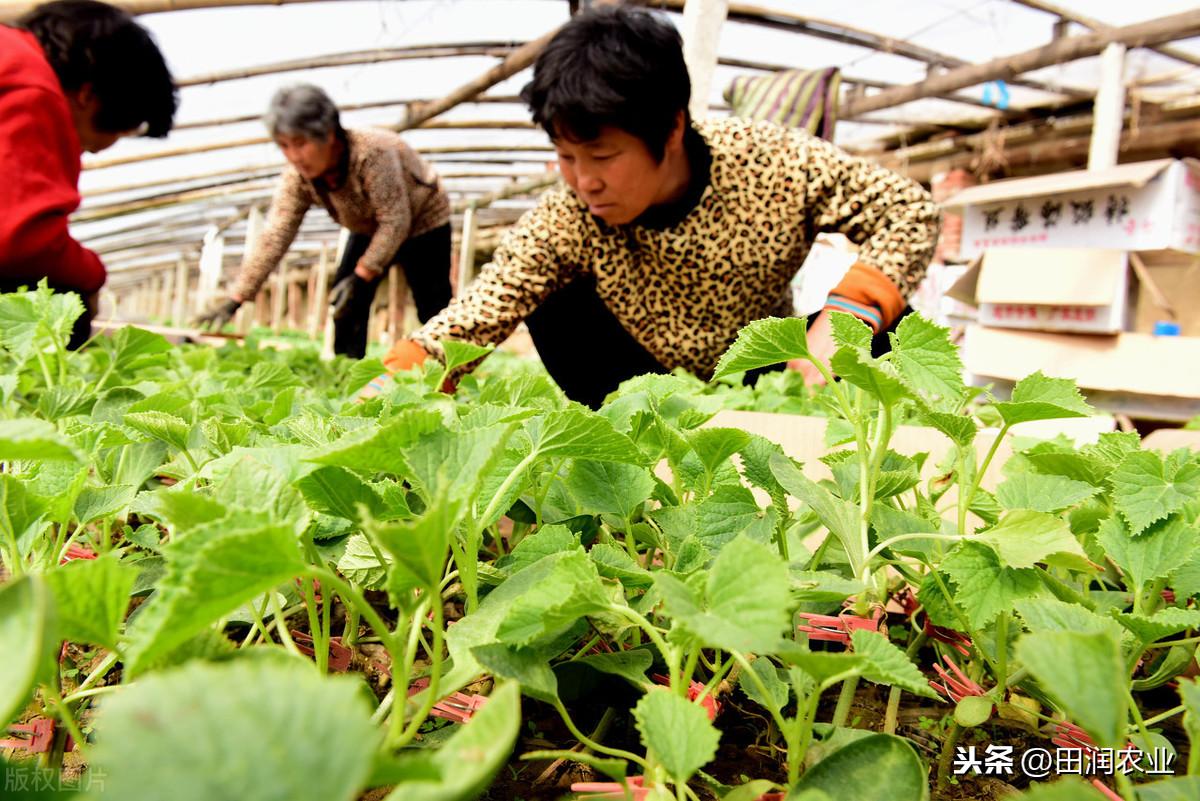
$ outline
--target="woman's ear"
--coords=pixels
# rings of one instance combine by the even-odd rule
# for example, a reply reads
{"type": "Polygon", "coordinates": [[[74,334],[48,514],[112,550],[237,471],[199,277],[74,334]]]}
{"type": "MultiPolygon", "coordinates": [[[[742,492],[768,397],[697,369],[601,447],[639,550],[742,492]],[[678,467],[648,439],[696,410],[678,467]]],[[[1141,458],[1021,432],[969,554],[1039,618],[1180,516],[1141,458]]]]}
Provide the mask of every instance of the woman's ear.
{"type": "Polygon", "coordinates": [[[687,125],[687,114],[685,110],[680,110],[677,113],[674,125],[667,139],[667,149],[682,152],[683,148],[683,140],[687,125]]]}

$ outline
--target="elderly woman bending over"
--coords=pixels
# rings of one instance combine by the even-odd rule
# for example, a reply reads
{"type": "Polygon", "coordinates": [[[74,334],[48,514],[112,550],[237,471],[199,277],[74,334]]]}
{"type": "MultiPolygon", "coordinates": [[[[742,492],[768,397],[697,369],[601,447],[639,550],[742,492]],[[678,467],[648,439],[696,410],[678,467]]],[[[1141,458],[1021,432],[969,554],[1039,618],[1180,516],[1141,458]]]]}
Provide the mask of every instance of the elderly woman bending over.
{"type": "Polygon", "coordinates": [[[365,352],[369,311],[381,276],[389,265],[398,264],[404,269],[422,323],[446,307],[452,294],[449,277],[451,254],[450,202],[438,176],[396,133],[374,129],[346,130],[341,126],[338,109],[322,89],[311,85],[295,85],[277,91],[263,120],[287,161],[271,205],[265,228],[245,257],[233,293],[196,321],[218,327],[229,321],[243,301],[253,298],[293,241],[308,209],[315,204],[322,205],[336,222],[352,232],[336,273],[330,299],[334,311],[334,352],[361,359],[365,352]]]}

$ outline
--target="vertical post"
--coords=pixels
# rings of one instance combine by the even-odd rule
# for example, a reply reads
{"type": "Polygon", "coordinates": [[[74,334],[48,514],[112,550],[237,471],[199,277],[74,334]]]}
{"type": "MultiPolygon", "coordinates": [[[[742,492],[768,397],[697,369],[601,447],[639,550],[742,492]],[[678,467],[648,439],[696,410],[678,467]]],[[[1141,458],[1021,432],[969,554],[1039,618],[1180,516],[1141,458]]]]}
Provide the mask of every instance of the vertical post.
{"type": "Polygon", "coordinates": [[[174,283],[174,305],[172,313],[173,322],[174,326],[183,326],[187,324],[188,275],[189,271],[185,258],[180,257],[176,265],[174,283]]]}
{"type": "Polygon", "coordinates": [[[287,283],[287,328],[294,330],[303,330],[305,325],[304,316],[304,303],[302,283],[304,279],[294,277],[287,283]]]}
{"type": "Polygon", "coordinates": [[[164,323],[172,316],[173,311],[175,276],[175,271],[171,269],[163,269],[160,274],[162,281],[160,303],[159,302],[160,314],[164,323]]]}
{"type": "Polygon", "coordinates": [[[728,12],[728,0],[686,0],[683,11],[681,31],[685,61],[691,81],[692,92],[689,107],[692,119],[702,119],[708,115],[709,99],[713,75],[717,65],[720,34],[728,12]]]}
{"type": "Polygon", "coordinates": [[[387,329],[389,346],[403,337],[406,331],[406,308],[407,282],[403,270],[398,265],[392,265],[389,270],[388,277],[388,325],[387,329]]]}
{"type": "Polygon", "coordinates": [[[271,327],[273,332],[278,333],[282,330],[288,293],[288,277],[290,272],[289,261],[286,256],[276,270],[274,285],[272,289],[272,308],[271,327]]]}
{"type": "Polygon", "coordinates": [[[457,285],[458,296],[464,295],[467,287],[474,278],[475,241],[477,228],[476,206],[473,200],[467,207],[463,215],[460,243],[457,285]]]}
{"type": "MultiPolygon", "coordinates": [[[[332,316],[328,314],[326,309],[324,332],[321,355],[325,359],[331,359],[334,355],[334,322],[332,316]]],[[[350,233],[348,229],[343,228],[339,233],[334,260],[336,264],[340,265],[348,243],[350,233]]]]}
{"type": "Polygon", "coordinates": [[[1109,43],[1101,55],[1101,78],[1094,105],[1093,125],[1089,151],[1088,170],[1100,170],[1110,168],[1117,165],[1121,134],[1124,124],[1125,89],[1124,73],[1126,46],[1120,43],[1109,43]]]}
{"type": "Polygon", "coordinates": [[[329,263],[329,247],[323,244],[313,275],[312,288],[308,326],[309,337],[315,340],[321,330],[326,312],[329,263]]]}
{"type": "Polygon", "coordinates": [[[218,295],[218,287],[221,277],[224,254],[224,240],[216,226],[212,226],[205,232],[199,263],[199,276],[198,291],[196,295],[196,311],[201,311],[210,306],[218,295]]]}

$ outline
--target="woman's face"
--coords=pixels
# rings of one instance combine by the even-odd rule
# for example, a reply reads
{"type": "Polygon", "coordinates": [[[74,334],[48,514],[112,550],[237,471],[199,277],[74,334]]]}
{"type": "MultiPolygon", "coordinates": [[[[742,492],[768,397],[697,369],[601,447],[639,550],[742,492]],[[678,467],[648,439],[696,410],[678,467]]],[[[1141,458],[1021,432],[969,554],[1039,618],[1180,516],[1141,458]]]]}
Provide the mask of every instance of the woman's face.
{"type": "Polygon", "coordinates": [[[306,179],[315,180],[336,166],[336,135],[331,131],[325,139],[315,139],[303,134],[289,135],[279,133],[273,139],[282,152],[286,160],[306,179]]]}

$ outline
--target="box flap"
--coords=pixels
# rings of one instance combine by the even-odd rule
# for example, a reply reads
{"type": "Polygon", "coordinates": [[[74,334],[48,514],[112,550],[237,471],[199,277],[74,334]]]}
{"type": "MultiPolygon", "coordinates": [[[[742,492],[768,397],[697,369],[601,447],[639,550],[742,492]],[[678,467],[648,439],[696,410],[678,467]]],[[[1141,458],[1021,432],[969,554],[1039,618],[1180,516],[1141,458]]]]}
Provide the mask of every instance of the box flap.
{"type": "Polygon", "coordinates": [[[1035,197],[1064,192],[1074,192],[1113,186],[1131,186],[1140,188],[1163,172],[1175,160],[1169,159],[1130,163],[1103,170],[1060,173],[1001,181],[967,188],[952,196],[941,204],[946,210],[986,204],[1019,198],[1035,197]]]}
{"type": "Polygon", "coordinates": [[[1123,286],[1127,267],[1127,254],[1121,251],[1106,250],[1000,248],[989,251],[984,255],[975,294],[977,303],[1014,303],[1065,306],[1108,306],[1114,303],[1123,286]]]}
{"type": "Polygon", "coordinates": [[[1152,449],[1168,453],[1179,448],[1188,448],[1192,450],[1200,451],[1200,431],[1195,430],[1163,428],[1153,431],[1143,438],[1142,445],[1143,449],[1152,449]]]}
{"type": "Polygon", "coordinates": [[[976,257],[969,265],[967,269],[946,291],[946,296],[965,304],[973,306],[976,304],[976,295],[982,260],[982,257],[976,257]]]}
{"type": "Polygon", "coordinates": [[[1051,377],[1072,378],[1083,388],[1147,396],[1200,399],[1200,371],[1185,368],[1200,361],[1200,337],[1162,337],[1126,332],[1116,336],[1095,336],[1076,334],[1059,334],[968,326],[962,354],[965,368],[973,375],[1017,381],[1039,370],[1051,377]]]}

